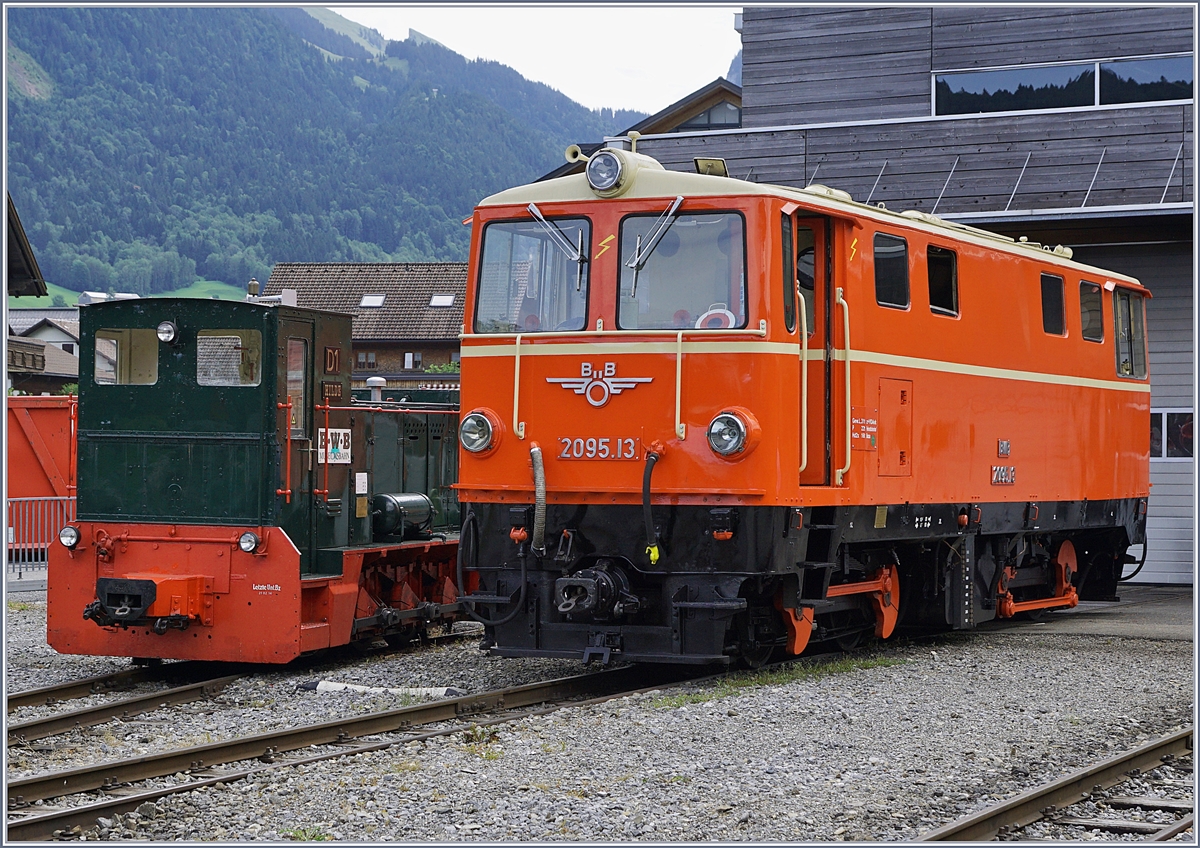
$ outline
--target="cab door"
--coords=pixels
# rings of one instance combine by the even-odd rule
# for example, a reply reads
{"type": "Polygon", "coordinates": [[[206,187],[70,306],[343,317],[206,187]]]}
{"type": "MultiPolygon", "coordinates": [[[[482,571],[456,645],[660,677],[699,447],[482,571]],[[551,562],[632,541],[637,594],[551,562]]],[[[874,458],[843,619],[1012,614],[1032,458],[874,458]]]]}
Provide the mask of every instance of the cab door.
{"type": "Polygon", "coordinates": [[[285,319],[279,320],[277,381],[278,438],[281,449],[277,495],[280,527],[286,532],[301,554],[301,573],[312,571],[315,567],[312,481],[315,471],[313,459],[314,430],[315,426],[313,384],[314,326],[311,321],[285,319]]]}
{"type": "Polygon", "coordinates": [[[786,206],[783,221],[784,277],[792,282],[784,286],[785,325],[802,349],[807,342],[807,351],[800,354],[804,359],[798,388],[800,427],[797,437],[800,443],[799,480],[800,485],[828,485],[830,474],[829,434],[830,420],[830,401],[829,384],[832,355],[830,348],[829,321],[828,249],[829,231],[827,219],[795,216],[786,206]]]}

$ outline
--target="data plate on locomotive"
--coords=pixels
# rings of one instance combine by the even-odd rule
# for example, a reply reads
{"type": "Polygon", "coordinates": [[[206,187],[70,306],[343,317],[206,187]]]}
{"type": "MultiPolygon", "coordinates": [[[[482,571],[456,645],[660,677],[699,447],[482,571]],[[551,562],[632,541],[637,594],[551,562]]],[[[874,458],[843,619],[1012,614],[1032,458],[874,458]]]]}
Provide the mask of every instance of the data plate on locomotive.
{"type": "Polygon", "coordinates": [[[640,438],[626,437],[558,437],[559,447],[557,458],[567,460],[639,460],[642,455],[640,438]]]}

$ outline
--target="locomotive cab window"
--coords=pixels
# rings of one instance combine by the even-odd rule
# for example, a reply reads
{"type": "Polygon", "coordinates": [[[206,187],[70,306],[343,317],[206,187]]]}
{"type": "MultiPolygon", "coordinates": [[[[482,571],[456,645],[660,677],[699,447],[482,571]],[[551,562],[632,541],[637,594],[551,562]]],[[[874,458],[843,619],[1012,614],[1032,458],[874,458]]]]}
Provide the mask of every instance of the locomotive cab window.
{"type": "Polygon", "coordinates": [[[958,316],[957,285],[957,272],[956,253],[951,250],[931,245],[927,253],[927,265],[930,307],[932,312],[943,315],[958,316]]]}
{"type": "Polygon", "coordinates": [[[682,214],[670,222],[655,245],[652,238],[661,215],[629,216],[622,221],[620,231],[621,268],[618,325],[621,329],[720,329],[744,327],[746,323],[745,229],[742,217],[735,213],[682,214]],[[643,259],[640,269],[631,266],[639,251],[648,245],[653,248],[643,259]]]}
{"type": "Polygon", "coordinates": [[[261,333],[257,330],[220,329],[216,330],[201,329],[197,334],[197,384],[205,386],[258,386],[261,382],[262,346],[261,333]]]}
{"type": "Polygon", "coordinates": [[[154,328],[99,329],[95,335],[94,383],[105,385],[151,385],[157,382],[160,343],[154,328]]]}
{"type": "Polygon", "coordinates": [[[814,334],[815,322],[815,249],[816,241],[814,232],[810,227],[798,226],[796,230],[796,281],[805,306],[806,328],[809,335],[814,334]]]}
{"type": "Polygon", "coordinates": [[[1117,371],[1120,376],[1142,379],[1146,377],[1146,362],[1142,296],[1125,290],[1116,290],[1114,294],[1114,313],[1117,371]]]}
{"type": "Polygon", "coordinates": [[[792,222],[789,216],[785,214],[781,217],[782,225],[783,293],[783,309],[785,328],[790,333],[794,331],[796,326],[796,293],[795,256],[793,249],[792,222]]]}
{"type": "Polygon", "coordinates": [[[874,248],[873,253],[876,299],[879,305],[894,308],[906,309],[910,304],[907,247],[906,239],[878,232],[874,238],[874,248]]]}
{"type": "Polygon", "coordinates": [[[1065,335],[1064,300],[1063,278],[1054,275],[1041,274],[1041,294],[1043,325],[1045,333],[1060,336],[1065,335]]]}
{"type": "Polygon", "coordinates": [[[290,412],[290,427],[294,438],[307,438],[307,421],[308,343],[306,339],[288,338],[287,346],[286,394],[292,405],[290,412]]]}
{"type": "Polygon", "coordinates": [[[1103,342],[1104,337],[1101,287],[1097,284],[1081,280],[1080,287],[1080,310],[1082,335],[1085,340],[1096,342],[1103,342]]]}
{"type": "Polygon", "coordinates": [[[474,331],[478,333],[528,333],[581,330],[585,327],[589,277],[590,222],[585,217],[496,223],[489,224],[484,231],[478,295],[474,319],[474,331]]]}

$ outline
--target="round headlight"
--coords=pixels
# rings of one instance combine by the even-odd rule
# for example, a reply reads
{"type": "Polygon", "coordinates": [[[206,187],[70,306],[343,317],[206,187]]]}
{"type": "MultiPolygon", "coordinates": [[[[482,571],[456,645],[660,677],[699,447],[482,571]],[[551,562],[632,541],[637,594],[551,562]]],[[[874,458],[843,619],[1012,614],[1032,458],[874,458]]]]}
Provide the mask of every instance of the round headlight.
{"type": "Polygon", "coordinates": [[[66,526],[61,529],[58,534],[60,542],[68,549],[74,549],[78,544],[80,540],[80,533],[74,526],[66,526]]]}
{"type": "Polygon", "coordinates": [[[746,444],[747,432],[745,425],[737,416],[727,412],[723,412],[714,418],[708,427],[707,436],[710,446],[714,452],[722,456],[729,456],[742,451],[746,444]]]}
{"type": "Polygon", "coordinates": [[[238,541],[238,546],[243,552],[252,553],[256,550],[260,543],[260,539],[255,532],[247,531],[241,535],[238,541]]]}
{"type": "Polygon", "coordinates": [[[592,156],[586,167],[586,175],[590,186],[597,191],[606,191],[615,187],[620,180],[622,169],[621,161],[614,153],[603,151],[592,156]]]}
{"type": "Polygon", "coordinates": [[[459,428],[459,437],[461,445],[468,451],[474,453],[485,451],[492,445],[493,437],[493,426],[486,416],[477,412],[473,412],[464,417],[459,428]]]}
{"type": "Polygon", "coordinates": [[[158,339],[165,343],[171,343],[177,338],[177,327],[172,321],[163,321],[157,326],[156,331],[158,339]]]}

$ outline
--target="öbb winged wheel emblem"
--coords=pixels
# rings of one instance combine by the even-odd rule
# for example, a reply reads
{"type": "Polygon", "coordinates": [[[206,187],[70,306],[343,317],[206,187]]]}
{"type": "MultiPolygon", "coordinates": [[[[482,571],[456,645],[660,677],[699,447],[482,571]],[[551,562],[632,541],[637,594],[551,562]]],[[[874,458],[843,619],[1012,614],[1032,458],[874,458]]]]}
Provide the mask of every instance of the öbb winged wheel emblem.
{"type": "Polygon", "coordinates": [[[581,366],[581,376],[577,378],[547,378],[547,383],[556,383],[578,395],[583,395],[591,406],[599,408],[607,404],[611,396],[636,387],[638,384],[652,382],[652,377],[616,377],[616,363],[610,362],[604,363],[603,368],[597,368],[585,361],[581,366]]]}

